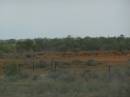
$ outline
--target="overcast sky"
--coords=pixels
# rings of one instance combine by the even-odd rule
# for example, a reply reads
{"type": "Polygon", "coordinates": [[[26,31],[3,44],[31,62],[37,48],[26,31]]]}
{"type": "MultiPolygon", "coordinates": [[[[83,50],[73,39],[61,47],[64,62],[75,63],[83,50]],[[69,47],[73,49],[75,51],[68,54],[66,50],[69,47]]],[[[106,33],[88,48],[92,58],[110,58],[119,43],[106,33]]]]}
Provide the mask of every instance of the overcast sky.
{"type": "Polygon", "coordinates": [[[88,36],[118,36],[121,34],[123,34],[127,36],[130,36],[130,0],[0,0],[0,39],[5,39],[15,38],[17,39],[22,38],[26,38],[47,37],[64,37],[68,35],[77,36],[83,36],[81,37],[88,36]]]}

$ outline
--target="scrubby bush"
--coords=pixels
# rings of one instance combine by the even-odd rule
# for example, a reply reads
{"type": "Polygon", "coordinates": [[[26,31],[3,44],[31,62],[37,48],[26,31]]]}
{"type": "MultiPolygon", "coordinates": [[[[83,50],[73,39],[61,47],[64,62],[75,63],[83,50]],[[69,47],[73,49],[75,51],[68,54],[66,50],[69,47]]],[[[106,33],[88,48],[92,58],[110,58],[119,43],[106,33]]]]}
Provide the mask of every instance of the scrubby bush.
{"type": "Polygon", "coordinates": [[[72,64],[77,65],[79,65],[83,63],[83,61],[79,60],[74,60],[73,59],[72,64]]]}
{"type": "Polygon", "coordinates": [[[129,58],[128,63],[130,66],[130,60],[129,58]]]}
{"type": "Polygon", "coordinates": [[[29,76],[25,73],[21,72],[19,65],[15,64],[6,64],[4,68],[4,75],[6,79],[13,80],[24,78],[27,78],[29,76]]]}
{"type": "Polygon", "coordinates": [[[98,76],[97,72],[90,70],[86,70],[81,73],[81,78],[86,80],[87,81],[92,79],[95,80],[93,79],[98,79],[99,78],[99,74],[98,76]]]}
{"type": "Polygon", "coordinates": [[[99,62],[93,59],[89,59],[91,60],[87,60],[85,63],[86,65],[91,66],[95,66],[99,64],[99,62]]]}
{"type": "Polygon", "coordinates": [[[12,79],[17,79],[19,75],[19,73],[18,68],[16,64],[9,64],[5,65],[4,71],[5,77],[7,79],[14,80],[12,79]]]}
{"type": "Polygon", "coordinates": [[[61,68],[61,70],[53,71],[49,71],[48,74],[43,75],[44,79],[39,79],[38,80],[36,75],[35,78],[37,79],[32,80],[28,79],[25,79],[21,81],[17,81],[13,82],[0,80],[0,97],[129,97],[130,93],[130,81],[129,76],[126,75],[124,76],[125,72],[127,71],[127,69],[120,67],[122,68],[116,69],[116,73],[115,71],[114,73],[115,69],[112,69],[112,74],[115,75],[119,74],[119,77],[121,77],[123,76],[126,78],[121,80],[116,77],[117,76],[112,76],[115,77],[110,80],[107,80],[105,76],[106,72],[95,70],[87,70],[83,71],[83,75],[79,77],[79,76],[67,70],[63,71],[61,68]],[[100,77],[104,77],[104,79],[100,79],[100,77]],[[86,80],[82,80],[85,78],[86,78],[86,80]]]}
{"type": "Polygon", "coordinates": [[[44,63],[41,64],[41,63],[37,64],[34,66],[37,68],[47,68],[48,66],[48,64],[44,63]]]}
{"type": "Polygon", "coordinates": [[[55,71],[50,71],[47,76],[47,77],[51,79],[64,81],[67,82],[73,82],[75,79],[76,78],[75,75],[70,72],[66,70],[67,71],[63,70],[57,70],[55,71]]]}
{"type": "Polygon", "coordinates": [[[13,76],[19,74],[18,67],[16,64],[7,64],[6,66],[5,64],[4,72],[6,76],[13,76]]]}

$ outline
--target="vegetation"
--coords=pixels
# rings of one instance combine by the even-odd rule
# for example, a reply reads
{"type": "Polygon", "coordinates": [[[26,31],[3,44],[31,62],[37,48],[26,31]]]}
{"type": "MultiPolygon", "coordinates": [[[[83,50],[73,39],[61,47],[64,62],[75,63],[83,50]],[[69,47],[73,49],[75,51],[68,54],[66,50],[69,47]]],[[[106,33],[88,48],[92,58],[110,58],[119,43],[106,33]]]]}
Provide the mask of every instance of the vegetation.
{"type": "Polygon", "coordinates": [[[114,51],[112,50],[119,51],[126,51],[130,50],[130,38],[126,37],[125,38],[122,34],[120,37],[107,37],[109,38],[101,37],[97,37],[93,38],[89,37],[82,38],[78,37],[79,38],[74,38],[70,36],[61,39],[59,38],[50,39],[46,38],[31,39],[19,40],[4,40],[6,41],[1,40],[0,43],[0,51],[1,53],[6,52],[18,52],[31,51],[29,52],[36,51],[94,51],[98,50],[107,51],[114,51]]]}
{"type": "Polygon", "coordinates": [[[28,77],[27,73],[23,72],[20,70],[20,66],[17,64],[6,64],[4,67],[4,73],[3,71],[4,75],[4,79],[12,81],[18,80],[22,78],[27,78],[28,77]]]}
{"type": "Polygon", "coordinates": [[[47,74],[37,75],[37,79],[28,78],[19,80],[12,81],[3,79],[1,80],[0,81],[0,97],[129,97],[130,93],[130,88],[129,84],[130,84],[128,72],[129,74],[130,70],[125,68],[113,68],[113,69],[111,72],[111,78],[110,80],[108,76],[108,72],[95,70],[84,70],[80,72],[81,73],[75,75],[75,71],[65,70],[49,71],[47,74]]]}
{"type": "MultiPolygon", "coordinates": [[[[92,51],[114,51],[126,52],[130,50],[130,38],[122,36],[118,37],[107,37],[109,38],[101,37],[97,37],[93,38],[89,37],[81,38],[74,38],[70,36],[60,39],[61,38],[50,39],[46,38],[18,40],[10,39],[12,40],[0,40],[0,53],[1,65],[0,70],[3,71],[0,76],[0,97],[130,97],[130,62],[122,64],[118,65],[113,65],[102,63],[89,55],[87,55],[88,59],[81,60],[81,58],[84,58],[84,54],[82,54],[78,57],[74,58],[73,60],[69,60],[69,58],[74,56],[78,56],[78,53],[72,54],[79,51],[90,51],[90,54],[99,54],[92,51]],[[54,51],[55,52],[63,52],[60,58],[67,56],[66,60],[61,60],[53,59],[47,60],[41,56],[47,51],[49,57],[47,59],[52,56],[48,52],[54,51]],[[69,51],[68,56],[64,55],[66,51],[69,51]],[[3,62],[8,61],[9,62],[3,62]]],[[[54,58],[59,56],[60,55],[55,55],[54,58]]],[[[127,55],[128,59],[130,57],[127,55]]],[[[115,52],[113,53],[119,53],[115,52]]]]}

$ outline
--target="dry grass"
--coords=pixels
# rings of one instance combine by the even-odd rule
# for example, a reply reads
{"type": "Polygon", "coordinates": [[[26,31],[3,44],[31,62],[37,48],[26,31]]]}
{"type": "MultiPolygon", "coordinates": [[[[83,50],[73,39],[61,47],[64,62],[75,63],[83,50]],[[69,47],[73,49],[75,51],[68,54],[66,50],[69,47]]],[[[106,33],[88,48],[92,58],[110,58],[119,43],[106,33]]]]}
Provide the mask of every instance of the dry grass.
{"type": "Polygon", "coordinates": [[[79,72],[78,73],[73,70],[58,69],[57,71],[52,71],[52,70],[45,74],[37,75],[33,76],[35,75],[29,74],[31,75],[25,78],[22,77],[14,80],[10,80],[6,78],[0,80],[0,97],[129,97],[130,95],[130,85],[129,87],[130,81],[129,77],[130,75],[130,68],[126,68],[128,67],[124,68],[113,68],[110,75],[105,71],[85,69],[81,69],[83,70],[79,72]]]}
{"type": "Polygon", "coordinates": [[[129,53],[125,54],[117,53],[110,53],[104,52],[100,53],[94,52],[95,53],[83,52],[75,53],[69,52],[64,55],[63,53],[55,52],[51,52],[47,53],[43,53],[37,54],[36,53],[37,59],[33,60],[33,58],[19,57],[17,59],[12,57],[10,58],[0,59],[0,69],[2,77],[2,79],[0,79],[0,97],[129,97],[130,95],[130,62],[129,64],[130,55],[129,53]],[[20,70],[20,74],[14,74],[18,72],[17,71],[16,68],[12,69],[8,68],[6,70],[10,72],[14,75],[7,75],[3,71],[3,67],[7,66],[5,65],[6,64],[14,66],[10,64],[21,64],[22,66],[20,70]],[[35,70],[33,70],[33,67],[32,63],[34,64],[35,70]],[[108,67],[109,63],[111,68],[108,67]],[[55,67],[56,64],[56,69],[55,67]]]}

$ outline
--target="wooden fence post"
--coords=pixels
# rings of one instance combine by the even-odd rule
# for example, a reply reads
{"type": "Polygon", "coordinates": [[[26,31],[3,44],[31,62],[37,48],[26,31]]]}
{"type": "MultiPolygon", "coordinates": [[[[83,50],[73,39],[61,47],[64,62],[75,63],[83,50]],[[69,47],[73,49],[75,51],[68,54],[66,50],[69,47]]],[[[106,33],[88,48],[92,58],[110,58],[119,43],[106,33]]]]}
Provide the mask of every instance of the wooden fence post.
{"type": "Polygon", "coordinates": [[[108,68],[108,79],[111,80],[111,65],[109,63],[108,68]]]}
{"type": "Polygon", "coordinates": [[[18,64],[18,72],[21,72],[21,64],[18,64]]]}
{"type": "Polygon", "coordinates": [[[57,62],[55,60],[54,65],[54,70],[56,73],[57,66],[57,62]]]}
{"type": "Polygon", "coordinates": [[[53,70],[53,58],[50,63],[50,69],[53,70]]]}

